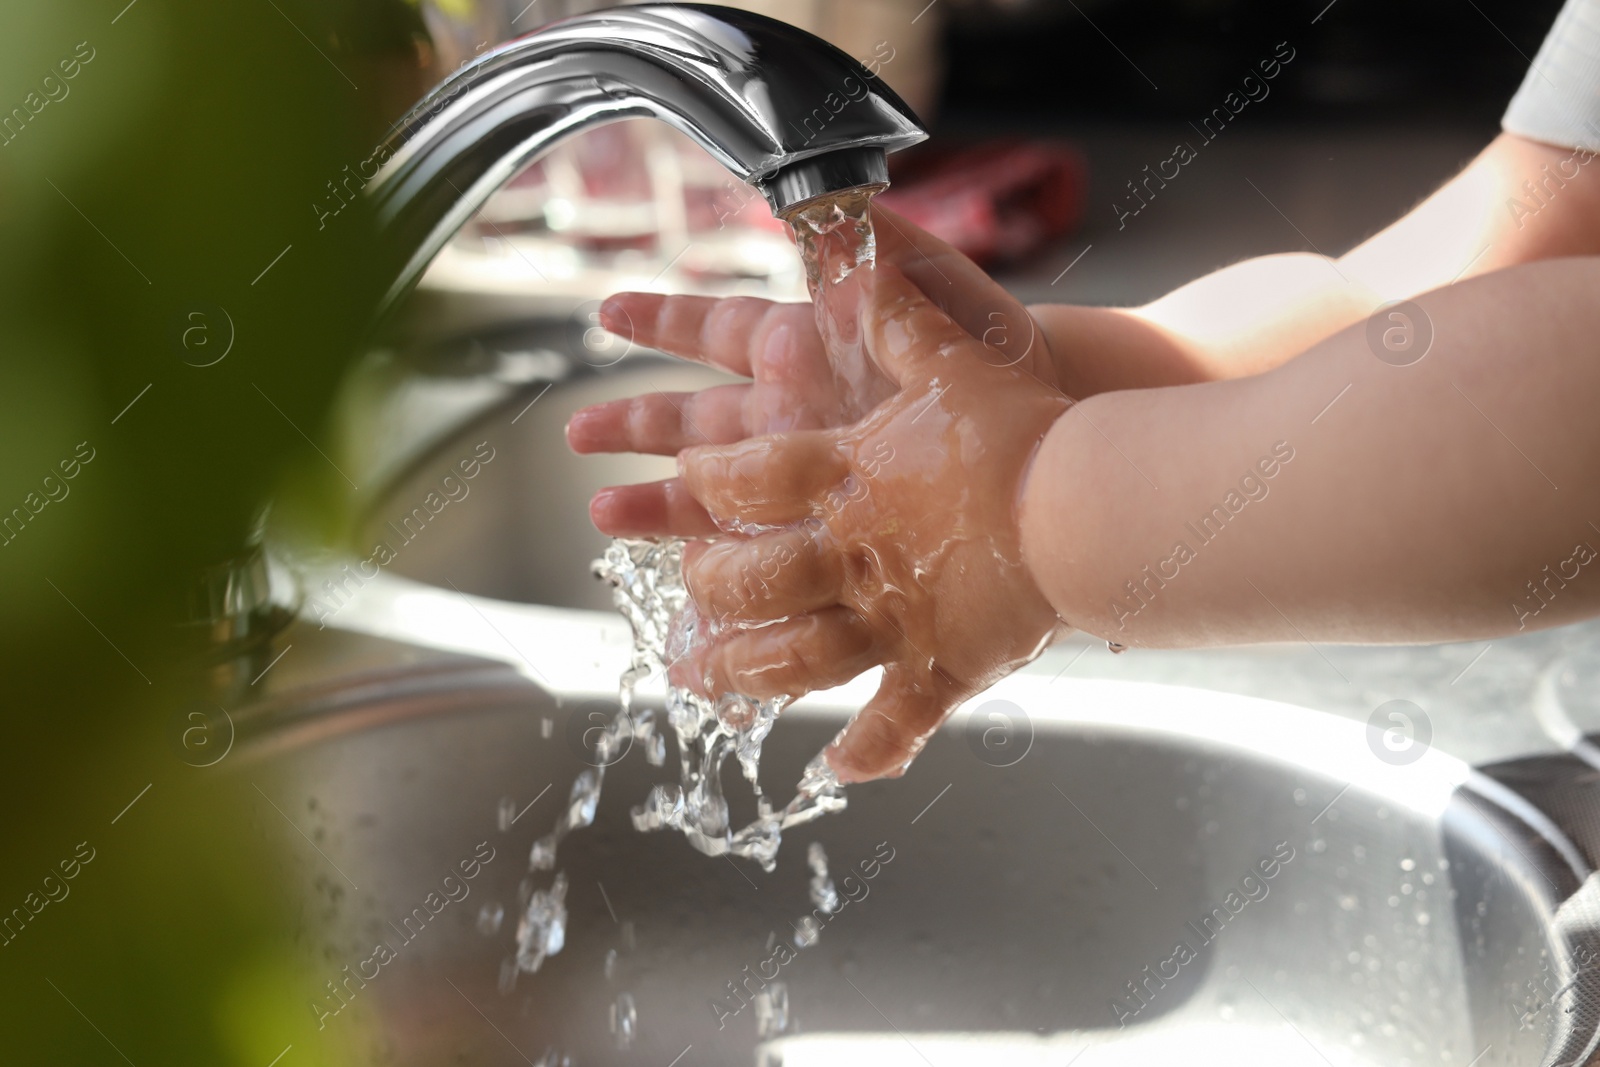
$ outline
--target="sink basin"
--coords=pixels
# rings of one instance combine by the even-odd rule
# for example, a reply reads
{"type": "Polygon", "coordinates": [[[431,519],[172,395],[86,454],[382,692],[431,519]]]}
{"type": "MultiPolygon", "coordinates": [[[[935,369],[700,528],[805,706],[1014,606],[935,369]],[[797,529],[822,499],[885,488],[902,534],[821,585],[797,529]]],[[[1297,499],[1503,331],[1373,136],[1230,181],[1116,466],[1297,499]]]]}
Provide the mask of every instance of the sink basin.
{"type": "MultiPolygon", "coordinates": [[[[530,845],[548,831],[584,764],[570,737],[604,701],[555,698],[507,666],[457,657],[260,705],[243,720],[235,769],[294,812],[317,848],[284,831],[316,914],[313,970],[347,992],[307,989],[328,1034],[386,1064],[539,1064],[549,1048],[583,1063],[785,1064],[1152,1063],[1157,1057],[1234,1064],[1533,1064],[1550,1050],[1584,1050],[1560,990],[1594,932],[1562,921],[1557,909],[1588,874],[1559,837],[1470,769],[1435,750],[1403,768],[1375,760],[1359,723],[1286,705],[1168,686],[1017,675],[984,698],[1009,700],[1022,758],[1004,767],[971,742],[991,720],[957,721],[935,738],[904,780],[850,788],[848,811],[789,832],[775,872],[696,852],[678,835],[636,833],[628,812],[665,773],[634,751],[610,768],[593,826],[573,832],[559,850],[570,916],[562,951],[506,984],[520,904],[554,874],[527,870],[530,845]],[[807,900],[806,844],[822,843],[844,903],[809,948],[793,949],[807,900]],[[786,987],[790,1032],[762,1042],[753,995],[775,979],[786,987]],[[609,1014],[624,993],[637,1005],[637,1037],[620,1051],[609,1014]],[[420,913],[431,892],[467,895],[420,913]],[[394,953],[380,968],[367,962],[380,941],[394,953]],[[444,879],[476,856],[472,881],[444,879]],[[377,975],[356,986],[344,967],[377,975]]],[[[779,797],[847,716],[852,696],[840,693],[791,708],[768,741],[762,778],[779,797]]]]}
{"type": "Polygon", "coordinates": [[[587,520],[588,500],[602,486],[672,477],[677,471],[673,458],[631,455],[577,457],[566,449],[564,428],[569,416],[581,406],[658,390],[672,394],[734,381],[728,375],[642,352],[603,373],[590,373],[559,382],[544,392],[545,384],[535,381],[458,430],[392,480],[363,519],[357,545],[386,541],[397,549],[391,572],[463,591],[520,602],[612,611],[609,589],[592,576],[590,567],[609,543],[587,520]],[[447,505],[418,535],[419,522],[406,520],[451,475],[460,483],[459,462],[472,459],[484,442],[495,455],[467,485],[465,498],[447,505]]]}

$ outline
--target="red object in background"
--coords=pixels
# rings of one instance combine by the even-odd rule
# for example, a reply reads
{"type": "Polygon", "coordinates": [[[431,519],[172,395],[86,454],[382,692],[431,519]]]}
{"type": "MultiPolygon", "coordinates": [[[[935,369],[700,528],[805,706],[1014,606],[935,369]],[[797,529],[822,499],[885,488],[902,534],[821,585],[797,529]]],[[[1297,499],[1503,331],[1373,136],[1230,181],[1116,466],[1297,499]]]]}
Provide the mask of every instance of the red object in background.
{"type": "Polygon", "coordinates": [[[1087,165],[1075,148],[1059,142],[1007,141],[988,142],[952,151],[916,153],[895,171],[892,187],[878,197],[882,204],[946,241],[983,266],[1019,259],[1072,231],[1081,220],[1087,184],[1087,165]]]}

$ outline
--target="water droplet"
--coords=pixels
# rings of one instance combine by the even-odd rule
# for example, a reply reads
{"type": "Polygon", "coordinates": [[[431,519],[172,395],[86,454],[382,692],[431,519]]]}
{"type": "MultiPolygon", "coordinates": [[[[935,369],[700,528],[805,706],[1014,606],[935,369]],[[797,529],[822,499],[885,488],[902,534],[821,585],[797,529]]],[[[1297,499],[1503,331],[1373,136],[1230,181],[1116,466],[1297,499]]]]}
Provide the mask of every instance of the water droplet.
{"type": "Polygon", "coordinates": [[[619,1050],[628,1050],[632,1045],[637,1035],[637,1011],[632,993],[622,992],[610,1009],[610,1030],[614,1037],[619,1050]]]}
{"type": "Polygon", "coordinates": [[[807,915],[802,917],[795,925],[795,929],[793,941],[797,949],[804,949],[816,944],[820,937],[820,925],[813,916],[807,915]]]}
{"type": "Polygon", "coordinates": [[[519,970],[515,955],[508,955],[502,960],[499,970],[497,988],[501,995],[505,996],[509,995],[514,991],[519,970]]]}
{"type": "Polygon", "coordinates": [[[549,889],[533,892],[518,926],[516,964],[523,971],[537,972],[548,956],[558,954],[564,946],[567,912],[564,900],[567,888],[565,873],[558,873],[549,889]]]}
{"type": "Polygon", "coordinates": [[[556,835],[552,833],[536,840],[530,849],[529,866],[530,870],[552,870],[555,866],[557,855],[556,835]]]}
{"type": "Polygon", "coordinates": [[[570,791],[568,807],[564,821],[568,830],[593,824],[601,789],[600,778],[593,767],[582,771],[574,781],[570,791]]]}
{"type": "Polygon", "coordinates": [[[754,999],[754,1005],[759,1040],[769,1040],[783,1035],[789,1027],[789,999],[785,982],[773,981],[764,989],[757,993],[754,999]]]}
{"type": "Polygon", "coordinates": [[[808,864],[812,872],[809,888],[809,897],[814,908],[826,914],[831,914],[839,909],[839,895],[829,874],[826,854],[821,843],[813,841],[808,845],[807,858],[808,864]]]}
{"type": "Polygon", "coordinates": [[[500,799],[497,808],[497,827],[502,832],[508,832],[517,813],[515,801],[509,795],[500,799]]]}
{"type": "Polygon", "coordinates": [[[477,918],[476,925],[478,932],[486,936],[491,936],[498,932],[502,924],[505,911],[504,906],[497,902],[486,902],[481,906],[477,918]]]}

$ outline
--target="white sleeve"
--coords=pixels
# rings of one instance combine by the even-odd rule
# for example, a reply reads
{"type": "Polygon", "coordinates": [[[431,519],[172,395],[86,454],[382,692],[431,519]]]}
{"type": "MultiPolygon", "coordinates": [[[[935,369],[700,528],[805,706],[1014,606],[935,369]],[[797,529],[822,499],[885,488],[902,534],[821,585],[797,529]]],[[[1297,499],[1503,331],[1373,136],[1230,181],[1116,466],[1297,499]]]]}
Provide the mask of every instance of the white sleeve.
{"type": "Polygon", "coordinates": [[[1505,131],[1548,144],[1600,151],[1600,0],[1567,0],[1503,117],[1501,126],[1505,131]]]}

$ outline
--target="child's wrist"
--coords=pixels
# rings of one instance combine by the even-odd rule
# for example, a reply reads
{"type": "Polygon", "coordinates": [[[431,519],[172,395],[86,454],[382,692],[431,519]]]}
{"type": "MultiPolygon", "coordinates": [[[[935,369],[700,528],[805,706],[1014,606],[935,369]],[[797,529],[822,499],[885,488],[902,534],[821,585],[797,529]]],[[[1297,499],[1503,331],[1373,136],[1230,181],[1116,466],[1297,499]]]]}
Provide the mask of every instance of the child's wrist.
{"type": "Polygon", "coordinates": [[[1043,432],[1020,469],[1015,509],[1017,541],[1020,555],[1033,587],[1061,621],[1060,632],[1080,628],[1053,592],[1053,577],[1057,566],[1061,526],[1057,519],[1059,508],[1058,494],[1048,470],[1058,463],[1055,454],[1062,450],[1059,438],[1072,432],[1066,417],[1078,404],[1069,402],[1043,432]]]}

